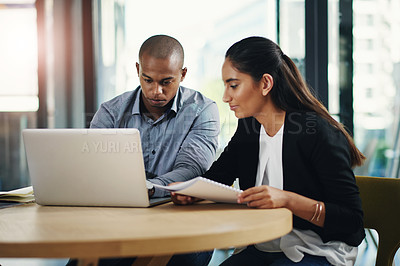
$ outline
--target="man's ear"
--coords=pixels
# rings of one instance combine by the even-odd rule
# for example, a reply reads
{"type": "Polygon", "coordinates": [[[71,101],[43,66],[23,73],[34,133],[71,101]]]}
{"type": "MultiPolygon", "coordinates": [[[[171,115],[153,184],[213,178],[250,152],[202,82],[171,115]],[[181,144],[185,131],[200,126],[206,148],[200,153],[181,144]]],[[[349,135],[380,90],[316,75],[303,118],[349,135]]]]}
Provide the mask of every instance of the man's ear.
{"type": "Polygon", "coordinates": [[[136,62],[136,66],[138,77],[140,72],[140,70],[139,72],[140,66],[138,62],[136,62]]]}
{"type": "Polygon", "coordinates": [[[270,74],[264,73],[261,80],[262,86],[262,94],[263,96],[267,96],[269,92],[270,92],[273,87],[274,82],[273,78],[270,74]]]}
{"type": "Polygon", "coordinates": [[[180,71],[182,71],[181,82],[184,80],[187,72],[187,68],[185,67],[180,71]]]}

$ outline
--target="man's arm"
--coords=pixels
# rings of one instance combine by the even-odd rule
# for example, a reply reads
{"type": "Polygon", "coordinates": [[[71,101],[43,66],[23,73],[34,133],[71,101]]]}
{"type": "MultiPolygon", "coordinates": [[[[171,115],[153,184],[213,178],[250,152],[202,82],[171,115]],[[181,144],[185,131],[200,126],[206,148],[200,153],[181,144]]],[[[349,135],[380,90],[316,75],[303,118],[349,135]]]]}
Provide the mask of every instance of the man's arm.
{"type": "Polygon", "coordinates": [[[136,90],[124,93],[118,96],[117,96],[110,100],[101,104],[99,109],[95,114],[90,124],[90,128],[118,128],[121,121],[124,117],[125,113],[130,106],[132,101],[134,101],[136,95],[139,88],[136,89],[136,90]]]}
{"type": "MultiPolygon", "coordinates": [[[[168,185],[169,183],[185,181],[197,176],[202,175],[210,166],[214,160],[218,143],[218,137],[220,128],[219,115],[218,109],[216,103],[213,102],[206,107],[193,122],[192,126],[181,147],[176,157],[173,170],[163,175],[150,179],[151,182],[163,185],[168,185]]],[[[157,189],[156,189],[153,197],[162,197],[167,195],[170,193],[157,189]]]]}
{"type": "Polygon", "coordinates": [[[95,114],[91,122],[90,123],[90,128],[114,128],[114,122],[115,118],[105,104],[101,104],[100,108],[99,109],[95,114]]]}

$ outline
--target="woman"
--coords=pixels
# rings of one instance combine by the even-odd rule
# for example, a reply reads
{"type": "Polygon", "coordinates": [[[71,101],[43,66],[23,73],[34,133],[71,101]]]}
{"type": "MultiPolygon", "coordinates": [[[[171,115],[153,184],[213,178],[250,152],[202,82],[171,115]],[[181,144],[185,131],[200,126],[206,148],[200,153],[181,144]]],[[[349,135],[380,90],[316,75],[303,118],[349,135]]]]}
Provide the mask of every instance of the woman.
{"type": "MultiPolygon", "coordinates": [[[[352,167],[361,165],[365,157],[355,146],[352,139],[340,123],[334,120],[323,105],[313,96],[292,60],[282,52],[278,45],[268,39],[261,37],[249,37],[236,43],[227,51],[222,69],[222,75],[225,86],[223,99],[239,119],[237,131],[219,158],[203,176],[216,181],[230,185],[238,178],[240,187],[243,191],[238,197],[238,203],[245,203],[252,208],[287,208],[293,212],[293,231],[279,239],[238,249],[222,265],[290,265],[294,264],[307,265],[353,265],[357,255],[357,247],[364,238],[363,217],[361,202],[352,167]]],[[[173,199],[176,204],[189,204],[197,200],[186,196],[174,194],[173,199]]]]}

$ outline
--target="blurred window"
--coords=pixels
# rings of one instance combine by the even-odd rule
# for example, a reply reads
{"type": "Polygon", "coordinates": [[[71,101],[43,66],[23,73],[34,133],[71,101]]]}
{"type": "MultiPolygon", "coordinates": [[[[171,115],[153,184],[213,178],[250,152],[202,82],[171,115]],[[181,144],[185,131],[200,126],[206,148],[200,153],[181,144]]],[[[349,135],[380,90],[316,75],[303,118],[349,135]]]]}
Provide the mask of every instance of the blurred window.
{"type": "MultiPolygon", "coordinates": [[[[103,102],[125,91],[136,89],[139,84],[136,71],[135,64],[138,59],[138,53],[140,46],[148,37],[158,34],[167,34],[179,40],[183,46],[185,53],[185,65],[188,69],[188,73],[181,85],[197,90],[218,103],[221,122],[221,130],[219,147],[224,148],[236,129],[237,120],[227,104],[221,102],[224,88],[221,76],[221,69],[226,51],[234,42],[253,35],[264,36],[276,41],[277,33],[276,0],[257,0],[249,1],[211,0],[193,1],[189,6],[185,0],[177,0],[159,1],[153,0],[143,1],[103,0],[97,2],[98,18],[100,26],[97,30],[97,61],[98,106],[103,102]],[[151,18],[146,11],[150,7],[158,7],[151,10],[151,18]]],[[[299,39],[304,42],[304,35],[299,39]]]]}
{"type": "Polygon", "coordinates": [[[36,111],[38,108],[38,89],[37,66],[37,41],[36,18],[36,10],[34,4],[34,0],[28,1],[0,1],[0,34],[1,38],[0,47],[0,112],[9,112],[36,111]]]}
{"type": "Polygon", "coordinates": [[[21,137],[21,130],[28,127],[36,127],[38,104],[37,37],[36,10],[34,0],[0,0],[0,84],[0,190],[9,190],[26,186],[30,184],[25,155],[21,137]]]}

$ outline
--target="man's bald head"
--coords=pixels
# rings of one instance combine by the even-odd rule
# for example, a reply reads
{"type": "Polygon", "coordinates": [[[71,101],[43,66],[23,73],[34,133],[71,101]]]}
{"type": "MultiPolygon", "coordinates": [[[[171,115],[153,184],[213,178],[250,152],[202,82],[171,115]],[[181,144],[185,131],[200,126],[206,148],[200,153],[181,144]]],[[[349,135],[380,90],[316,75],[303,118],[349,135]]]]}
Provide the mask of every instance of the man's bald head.
{"type": "Polygon", "coordinates": [[[184,59],[184,53],[182,45],[175,38],[165,35],[156,35],[147,39],[142,45],[139,51],[139,61],[141,61],[143,53],[146,53],[151,56],[160,59],[164,59],[172,57],[170,56],[178,57],[181,62],[181,68],[183,67],[184,59]]]}

